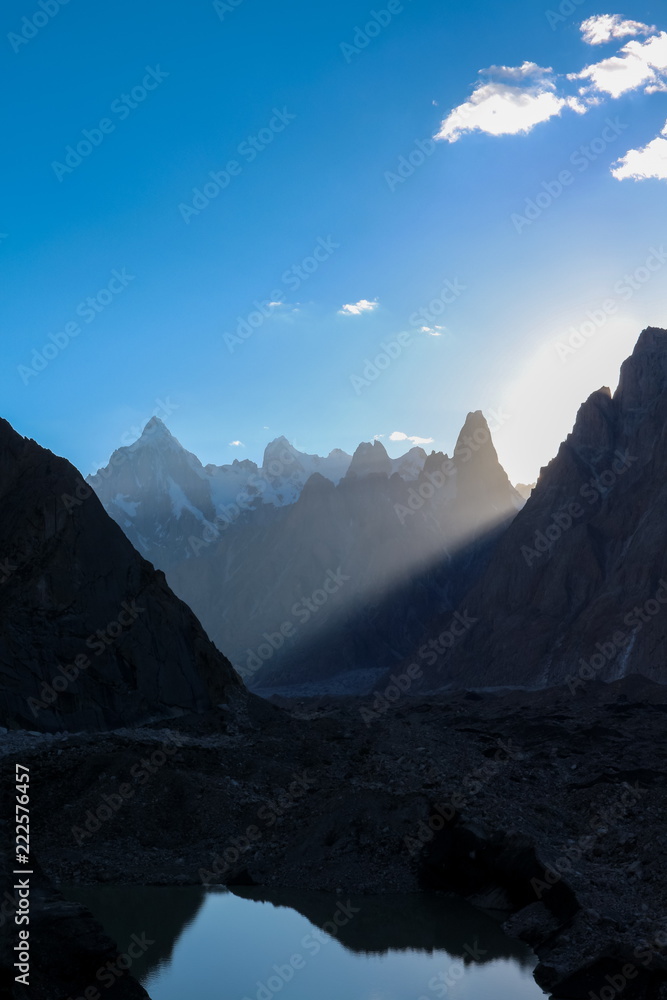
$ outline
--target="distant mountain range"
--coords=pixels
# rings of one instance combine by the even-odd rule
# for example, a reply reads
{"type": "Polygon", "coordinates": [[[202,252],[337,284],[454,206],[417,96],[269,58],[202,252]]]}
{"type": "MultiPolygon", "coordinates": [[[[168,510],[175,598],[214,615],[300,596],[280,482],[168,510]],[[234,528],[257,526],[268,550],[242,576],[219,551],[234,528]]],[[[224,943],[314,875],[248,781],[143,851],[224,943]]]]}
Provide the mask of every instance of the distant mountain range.
{"type": "Polygon", "coordinates": [[[500,467],[487,423],[480,411],[469,415],[451,458],[417,448],[392,461],[380,441],[361,444],[352,457],[337,449],[326,458],[301,454],[282,437],[268,445],[261,468],[250,462],[204,467],[154,417],[136,444],[113,453],[108,466],[88,479],[108,511],[146,558],[165,571],[172,587],[194,609],[212,638],[252,686],[305,685],[307,690],[366,691],[384,670],[401,659],[406,648],[440,606],[454,604],[481,552],[479,538],[501,529],[525,503],[500,467]],[[411,607],[407,619],[394,604],[399,592],[411,607]],[[476,558],[462,554],[474,540],[476,558]]]}
{"type": "Polygon", "coordinates": [[[119,523],[137,549],[161,569],[199,552],[199,544],[219,536],[250,511],[284,507],[296,502],[309,478],[317,473],[336,485],[345,475],[365,476],[373,472],[397,473],[408,482],[418,477],[426,459],[426,451],[414,447],[400,459],[391,460],[382,446],[361,445],[353,457],[337,448],[326,457],[305,454],[294,448],[285,437],[278,437],[266,447],[262,466],[246,459],[222,466],[202,465],[198,458],[184,449],[159,418],[153,416],[136,442],[113,453],[107,466],[88,478],[109,514],[119,523]]]}

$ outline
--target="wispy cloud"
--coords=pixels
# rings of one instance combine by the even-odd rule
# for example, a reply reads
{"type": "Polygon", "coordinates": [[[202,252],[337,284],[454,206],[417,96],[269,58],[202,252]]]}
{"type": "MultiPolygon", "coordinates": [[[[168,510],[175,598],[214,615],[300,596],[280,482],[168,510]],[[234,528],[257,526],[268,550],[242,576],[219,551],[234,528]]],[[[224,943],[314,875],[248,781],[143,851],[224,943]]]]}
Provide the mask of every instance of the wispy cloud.
{"type": "Polygon", "coordinates": [[[622,158],[612,165],[612,174],[617,180],[631,179],[635,180],[658,179],[667,180],[667,121],[662,131],[662,133],[642,148],[628,151],[622,158]]]}
{"type": "Polygon", "coordinates": [[[586,110],[577,97],[558,94],[552,68],[541,67],[532,62],[524,62],[520,67],[493,66],[479,72],[481,76],[492,78],[488,82],[480,81],[476,86],[469,100],[458,106],[443,120],[435,138],[455,143],[465,132],[479,131],[496,136],[530,132],[536,125],[560,114],[566,107],[581,114],[586,110]]]}
{"type": "Polygon", "coordinates": [[[228,445],[235,447],[245,447],[245,445],[240,440],[236,440],[228,443],[230,444],[228,445]]]}
{"type": "Polygon", "coordinates": [[[356,316],[368,312],[372,312],[378,307],[379,303],[377,299],[372,301],[366,299],[362,299],[357,302],[352,304],[346,304],[339,310],[339,314],[350,316],[356,316]]]}
{"type": "Polygon", "coordinates": [[[602,44],[614,39],[630,36],[647,35],[656,32],[656,28],[637,21],[623,19],[622,15],[603,14],[590,17],[586,20],[580,26],[584,41],[591,45],[602,44]]]}
{"type": "Polygon", "coordinates": [[[421,445],[433,443],[434,439],[432,437],[426,438],[415,436],[409,436],[403,432],[395,431],[389,435],[389,440],[394,442],[403,441],[409,441],[414,445],[421,445]]]}

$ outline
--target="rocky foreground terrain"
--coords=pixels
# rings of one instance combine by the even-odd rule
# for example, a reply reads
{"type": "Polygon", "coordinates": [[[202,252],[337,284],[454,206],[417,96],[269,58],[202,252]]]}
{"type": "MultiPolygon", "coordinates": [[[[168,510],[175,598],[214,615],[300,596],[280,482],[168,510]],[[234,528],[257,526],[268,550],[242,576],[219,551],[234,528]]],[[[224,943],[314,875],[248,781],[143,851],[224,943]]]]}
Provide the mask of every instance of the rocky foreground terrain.
{"type": "MultiPolygon", "coordinates": [[[[2,740],[3,765],[19,761],[32,769],[34,839],[39,862],[52,883],[226,884],[308,888],[357,894],[432,889],[456,892],[495,914],[509,933],[528,942],[540,958],[535,977],[544,990],[561,999],[619,995],[635,998],[667,998],[667,752],[664,741],[667,690],[645,679],[629,678],[606,686],[594,681],[572,694],[566,687],[538,693],[459,694],[420,700],[405,696],[390,708],[373,701],[301,701],[286,709],[250,697],[243,712],[220,709],[170,722],[94,735],[7,734],[2,740]]],[[[143,995],[128,979],[126,997],[143,995]]],[[[69,993],[34,994],[56,1000],[69,993]]]]}

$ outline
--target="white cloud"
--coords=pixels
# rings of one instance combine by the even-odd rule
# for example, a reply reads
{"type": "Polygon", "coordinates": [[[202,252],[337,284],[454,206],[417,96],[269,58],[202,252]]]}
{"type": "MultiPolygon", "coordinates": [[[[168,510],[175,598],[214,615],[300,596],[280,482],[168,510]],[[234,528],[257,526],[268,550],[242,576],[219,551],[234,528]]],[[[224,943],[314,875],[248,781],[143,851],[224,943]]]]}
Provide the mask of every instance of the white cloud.
{"type": "Polygon", "coordinates": [[[389,435],[389,440],[394,442],[403,441],[410,441],[414,445],[420,445],[433,443],[434,439],[432,437],[424,438],[417,436],[409,436],[403,432],[395,431],[389,435]]]}
{"type": "Polygon", "coordinates": [[[235,447],[245,447],[245,446],[240,440],[236,440],[228,443],[230,444],[228,445],[235,447]]]}
{"type": "Polygon", "coordinates": [[[376,434],[373,439],[377,441],[378,440],[379,440],[385,436],[384,434],[376,434]]]}
{"type": "Polygon", "coordinates": [[[667,121],[661,134],[650,142],[643,148],[631,150],[613,165],[611,171],[613,176],[619,180],[628,179],[641,180],[652,178],[667,180],[667,121]]]}
{"type": "Polygon", "coordinates": [[[444,119],[435,138],[455,142],[466,132],[478,130],[491,135],[503,135],[529,132],[538,124],[560,114],[565,107],[583,114],[586,109],[576,97],[557,95],[551,68],[543,68],[534,63],[525,62],[519,67],[493,66],[479,73],[484,76],[495,76],[501,79],[478,83],[469,100],[457,107],[444,119]]]}
{"type": "Polygon", "coordinates": [[[569,79],[589,80],[592,88],[616,98],[627,92],[643,87],[648,94],[664,88],[667,69],[667,32],[663,31],[644,41],[631,40],[622,47],[619,54],[588,66],[580,73],[570,74],[569,79]]]}
{"type": "MultiPolygon", "coordinates": [[[[453,143],[466,133],[477,131],[496,136],[530,132],[536,125],[561,114],[565,107],[582,115],[610,97],[615,98],[640,89],[647,94],[667,91],[667,32],[637,21],[624,19],[620,14],[602,14],[585,19],[580,26],[584,41],[593,46],[632,35],[637,36],[623,44],[615,55],[587,66],[581,71],[564,76],[533,62],[525,61],[519,66],[495,65],[480,71],[481,80],[477,83],[469,99],[451,111],[443,120],[435,138],[453,143]],[[581,81],[577,96],[568,95],[564,90],[566,81],[581,81]]],[[[612,175],[618,179],[666,178],[667,127],[643,148],[631,150],[612,167],[612,175]]],[[[421,332],[438,337],[438,327],[422,327],[421,332]]]]}
{"type": "Polygon", "coordinates": [[[372,312],[377,308],[379,304],[377,299],[372,301],[366,299],[362,299],[353,304],[346,304],[339,310],[339,314],[346,315],[346,316],[359,315],[366,312],[372,312]]]}
{"type": "Polygon", "coordinates": [[[533,62],[525,61],[520,67],[511,67],[503,65],[493,65],[486,69],[478,71],[480,75],[490,77],[515,81],[521,81],[531,78],[547,77],[553,74],[553,69],[550,67],[541,67],[533,62]]]}
{"type": "Polygon", "coordinates": [[[447,328],[441,325],[435,325],[431,326],[424,326],[420,327],[419,332],[425,333],[431,336],[438,337],[442,336],[443,331],[446,331],[447,328]]]}
{"type": "Polygon", "coordinates": [[[637,21],[623,20],[622,15],[615,14],[613,15],[605,14],[591,17],[584,21],[580,26],[584,41],[591,45],[603,44],[613,39],[625,37],[631,35],[648,35],[655,31],[655,27],[651,27],[637,21]]]}

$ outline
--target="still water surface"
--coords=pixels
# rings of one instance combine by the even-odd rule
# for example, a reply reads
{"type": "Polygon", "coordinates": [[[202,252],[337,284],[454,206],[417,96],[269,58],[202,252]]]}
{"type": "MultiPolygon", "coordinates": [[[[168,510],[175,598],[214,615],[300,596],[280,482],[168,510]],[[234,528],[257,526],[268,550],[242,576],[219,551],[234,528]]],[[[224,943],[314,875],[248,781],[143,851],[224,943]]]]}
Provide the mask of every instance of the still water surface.
{"type": "Polygon", "coordinates": [[[545,996],[532,979],[535,958],[527,947],[505,936],[493,920],[461,901],[437,894],[425,894],[354,897],[287,890],[246,889],[216,890],[186,887],[97,887],[67,889],[65,894],[89,907],[124,952],[134,935],[152,942],[130,969],[154,1000],[274,1000],[433,1000],[538,1000],[545,996]]]}

